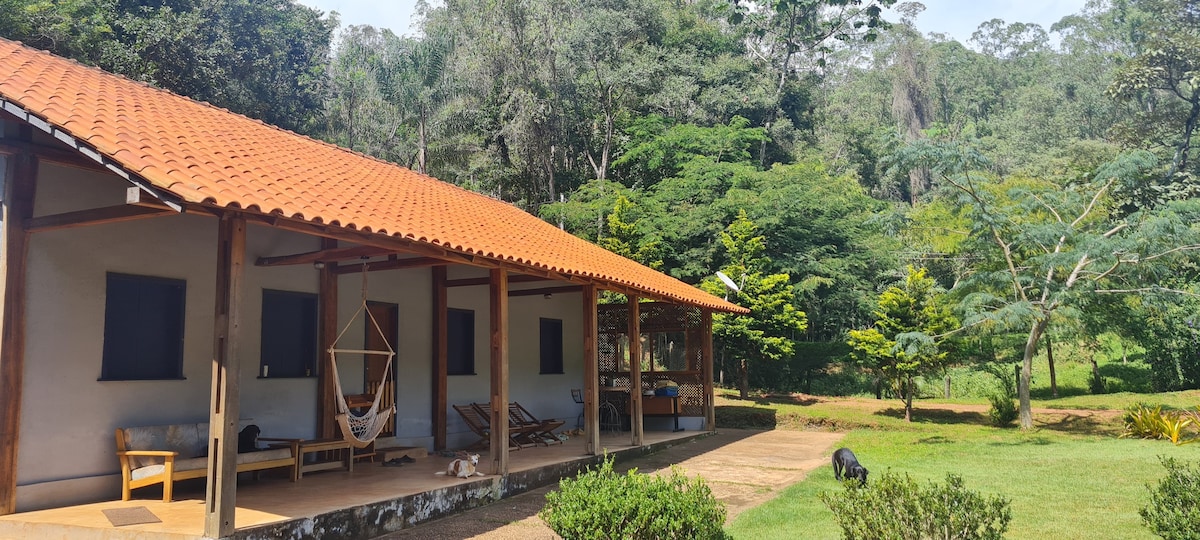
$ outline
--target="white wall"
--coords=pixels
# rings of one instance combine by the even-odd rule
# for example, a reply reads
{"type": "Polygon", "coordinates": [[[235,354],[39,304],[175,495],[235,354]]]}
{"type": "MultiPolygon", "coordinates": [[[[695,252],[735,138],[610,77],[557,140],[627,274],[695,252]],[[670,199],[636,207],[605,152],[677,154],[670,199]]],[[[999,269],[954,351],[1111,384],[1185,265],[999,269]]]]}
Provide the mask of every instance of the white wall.
{"type": "MultiPolygon", "coordinates": [[[[217,219],[202,216],[173,215],[128,222],[35,233],[29,247],[26,351],[18,459],[18,511],[119,497],[119,474],[113,430],[119,427],[207,421],[209,411],[217,219]],[[163,277],[187,281],[183,381],[98,381],[101,369],[107,272],[163,277]]],[[[569,391],[582,386],[583,371],[580,293],[510,297],[510,396],[541,418],[566,418],[570,427],[579,411],[569,391]],[[539,375],[539,316],[563,319],[565,374],[539,375]]],[[[264,436],[312,438],[315,434],[317,378],[258,378],[262,288],[317,293],[317,272],[309,265],[262,268],[247,264],[242,306],[240,418],[261,427],[264,436]]],[[[398,354],[393,368],[397,375],[397,439],[432,449],[431,400],[431,271],[426,268],[370,273],[368,299],[399,305],[398,354]]],[[[128,183],[118,177],[45,163],[41,164],[35,216],[123,204],[128,183]]],[[[450,288],[449,306],[475,310],[476,376],[451,376],[448,382],[448,405],[487,401],[490,391],[488,286],[450,288]]],[[[319,250],[316,238],[253,225],[248,228],[247,259],[319,250]]],[[[360,273],[339,278],[339,331],[360,305],[360,273]]],[[[362,389],[362,359],[339,359],[339,373],[347,393],[362,389]]],[[[449,447],[459,447],[475,439],[453,409],[447,408],[449,447]]],[[[365,318],[358,318],[338,346],[361,348],[365,318]]],[[[451,265],[450,279],[487,276],[486,270],[451,265]]],[[[562,283],[540,282],[512,288],[543,287],[562,283]]]]}

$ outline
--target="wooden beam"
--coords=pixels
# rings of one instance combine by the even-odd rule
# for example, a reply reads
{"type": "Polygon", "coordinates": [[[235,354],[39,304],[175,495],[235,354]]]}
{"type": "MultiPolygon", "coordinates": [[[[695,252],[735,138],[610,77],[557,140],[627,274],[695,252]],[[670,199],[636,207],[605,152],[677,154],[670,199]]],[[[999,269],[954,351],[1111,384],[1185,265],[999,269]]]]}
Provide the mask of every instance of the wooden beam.
{"type": "Polygon", "coordinates": [[[389,254],[395,251],[373,246],[355,246],[287,255],[264,257],[260,257],[255,261],[255,266],[266,267],[311,264],[317,262],[336,262],[364,257],[379,256],[389,254]]]}
{"type": "Polygon", "coordinates": [[[14,155],[24,151],[32,153],[40,162],[69,167],[92,172],[112,173],[108,169],[96,162],[84,158],[77,152],[65,150],[61,148],[24,142],[11,139],[0,139],[0,154],[14,155]]]}
{"type": "Polygon", "coordinates": [[[634,446],[640,446],[644,443],[643,422],[643,408],[641,370],[640,317],[640,308],[637,296],[628,295],[628,315],[627,332],[629,345],[630,367],[630,389],[631,443],[634,446]]]}
{"type": "Polygon", "coordinates": [[[599,384],[598,348],[597,344],[598,334],[597,288],[593,285],[587,285],[582,288],[582,297],[584,372],[584,413],[585,453],[589,455],[596,455],[599,450],[599,384]]]}
{"type": "MultiPolygon", "coordinates": [[[[413,257],[409,258],[403,258],[391,259],[384,261],[377,261],[366,263],[369,271],[395,270],[404,269],[443,266],[447,264],[447,261],[443,259],[430,257],[413,257]]],[[[338,274],[344,274],[360,272],[364,263],[358,263],[356,264],[350,264],[338,267],[338,274]]]]}
{"type": "Polygon", "coordinates": [[[227,538],[235,531],[236,492],[240,377],[239,332],[241,325],[241,305],[243,298],[246,246],[246,222],[241,216],[229,215],[221,217],[218,228],[212,374],[210,406],[206,508],[204,534],[207,538],[227,538]]]}
{"type": "Polygon", "coordinates": [[[574,293],[582,291],[585,286],[579,285],[571,286],[547,287],[542,288],[511,290],[508,293],[510,297],[515,296],[529,296],[546,295],[568,293],[574,293]]]}
{"type": "MultiPolygon", "coordinates": [[[[318,275],[319,340],[318,347],[319,358],[317,400],[318,405],[317,432],[321,438],[327,439],[340,437],[335,419],[337,392],[332,370],[337,369],[328,353],[336,338],[339,330],[337,318],[338,314],[338,263],[330,262],[320,269],[318,275]]],[[[321,238],[321,250],[326,251],[337,249],[338,241],[333,239],[321,238]]]]}
{"type": "Polygon", "coordinates": [[[715,431],[715,405],[714,382],[714,355],[712,323],[713,319],[713,311],[709,309],[703,309],[701,319],[701,345],[703,390],[705,431],[715,431]]]}
{"type": "MultiPolygon", "coordinates": [[[[447,287],[477,286],[482,285],[490,285],[491,281],[490,277],[482,277],[480,278],[466,278],[447,281],[447,287]]],[[[546,278],[538,276],[522,275],[521,274],[508,276],[508,283],[525,283],[550,280],[546,278]]]]}
{"type": "Polygon", "coordinates": [[[447,275],[446,265],[432,267],[432,283],[433,305],[432,316],[433,320],[432,397],[432,417],[434,445],[435,450],[445,450],[447,445],[448,399],[448,298],[446,285],[447,275]]]}
{"type": "Polygon", "coordinates": [[[19,443],[26,338],[27,266],[30,235],[24,228],[24,223],[33,213],[39,163],[37,157],[28,152],[20,152],[7,159],[3,180],[3,203],[0,207],[0,224],[3,230],[0,239],[0,274],[3,280],[0,296],[3,311],[0,317],[0,516],[16,512],[17,458],[19,443]]]}
{"type": "Polygon", "coordinates": [[[151,208],[129,205],[121,205],[70,212],[33,218],[26,220],[26,229],[32,233],[97,225],[130,221],[178,213],[168,208],[151,208]]]}
{"type": "Polygon", "coordinates": [[[508,275],[503,269],[491,269],[490,274],[490,336],[491,410],[490,424],[491,428],[490,453],[493,461],[492,474],[506,477],[509,471],[509,419],[508,414],[509,392],[508,301],[508,275]]]}

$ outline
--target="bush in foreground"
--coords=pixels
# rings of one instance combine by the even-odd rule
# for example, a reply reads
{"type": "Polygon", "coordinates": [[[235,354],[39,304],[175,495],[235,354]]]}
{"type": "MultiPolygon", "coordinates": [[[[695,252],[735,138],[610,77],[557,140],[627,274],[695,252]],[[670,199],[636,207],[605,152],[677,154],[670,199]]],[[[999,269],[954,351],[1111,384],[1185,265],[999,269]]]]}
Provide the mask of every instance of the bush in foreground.
{"type": "Polygon", "coordinates": [[[574,479],[565,479],[560,482],[559,490],[546,494],[547,503],[538,514],[552,530],[567,540],[586,539],[720,539],[725,537],[723,530],[726,514],[725,506],[717,500],[701,478],[690,479],[674,466],[669,476],[641,475],[634,469],[625,474],[614,473],[611,458],[607,458],[601,466],[581,473],[574,479]]]}
{"type": "Polygon", "coordinates": [[[1002,538],[1012,517],[1008,500],[998,496],[985,497],[964,487],[961,477],[948,474],[946,484],[931,483],[924,490],[911,477],[884,473],[879,480],[865,487],[848,486],[846,490],[836,493],[826,492],[821,494],[821,500],[831,509],[846,539],[947,540],[994,540],[1002,538]]]}
{"type": "Polygon", "coordinates": [[[1200,540],[1200,467],[1181,464],[1172,458],[1162,458],[1162,462],[1168,473],[1150,493],[1150,503],[1139,511],[1144,523],[1157,535],[1168,540],[1200,540]]]}

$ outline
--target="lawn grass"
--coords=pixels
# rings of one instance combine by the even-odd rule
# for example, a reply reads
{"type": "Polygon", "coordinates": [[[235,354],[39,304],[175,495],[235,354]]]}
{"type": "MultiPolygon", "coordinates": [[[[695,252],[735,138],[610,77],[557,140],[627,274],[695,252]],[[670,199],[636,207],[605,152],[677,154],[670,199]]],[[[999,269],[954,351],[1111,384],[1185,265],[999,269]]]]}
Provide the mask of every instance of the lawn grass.
{"type": "MultiPolygon", "coordinates": [[[[938,411],[935,404],[923,402],[913,423],[905,423],[894,410],[876,410],[848,403],[804,401],[794,404],[762,398],[749,402],[741,400],[718,400],[719,424],[745,418],[773,418],[776,428],[846,426],[850,429],[842,444],[853,449],[874,478],[885,472],[907,474],[921,482],[945,480],[946,472],[961,475],[969,489],[1010,499],[1013,516],[1006,538],[1021,539],[1061,538],[1150,539],[1155,537],[1142,525],[1138,510],[1149,499],[1146,487],[1166,474],[1157,456],[1170,456],[1189,461],[1200,460],[1200,444],[1176,447],[1164,441],[1116,439],[1120,419],[1107,420],[1107,427],[1065,421],[1060,428],[1028,430],[987,427],[985,414],[938,411]]],[[[726,528],[735,539],[836,539],[842,537],[832,515],[818,498],[820,492],[843,488],[833,480],[831,467],[823,466],[773,500],[743,513],[726,528]]],[[[1200,403],[1200,393],[1191,392],[1159,399],[1159,395],[1109,396],[1113,410],[1135,401],[1178,401],[1180,405],[1200,403]]],[[[1091,408],[1103,408],[1097,400],[1091,408]]]]}

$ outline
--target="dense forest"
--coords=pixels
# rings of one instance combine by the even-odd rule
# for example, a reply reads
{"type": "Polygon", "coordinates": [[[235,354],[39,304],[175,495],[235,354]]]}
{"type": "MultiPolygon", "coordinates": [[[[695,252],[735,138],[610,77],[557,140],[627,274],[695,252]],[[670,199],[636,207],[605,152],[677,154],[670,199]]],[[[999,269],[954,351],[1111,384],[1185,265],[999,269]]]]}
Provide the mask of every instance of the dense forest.
{"type": "Polygon", "coordinates": [[[724,366],[749,366],[744,386],[812,391],[814,383],[860,369],[911,397],[915,377],[943,374],[948,366],[1022,363],[1021,402],[1027,412],[1030,362],[1059,346],[1083,355],[1112,341],[1144,351],[1154,391],[1200,387],[1196,212],[1200,210],[1200,166],[1192,144],[1200,117],[1200,0],[1095,0],[1049,27],[994,19],[979,26],[967,44],[914,28],[925,6],[886,0],[454,0],[420,5],[420,37],[404,37],[370,26],[339,27],[337,17],[285,0],[0,0],[0,35],[404,166],[517,205],[582,237],[753,309],[753,316],[719,318],[716,330],[724,366]],[[726,289],[716,271],[735,281],[739,290],[726,289]],[[892,7],[899,20],[884,20],[885,7],[892,7]]]}

